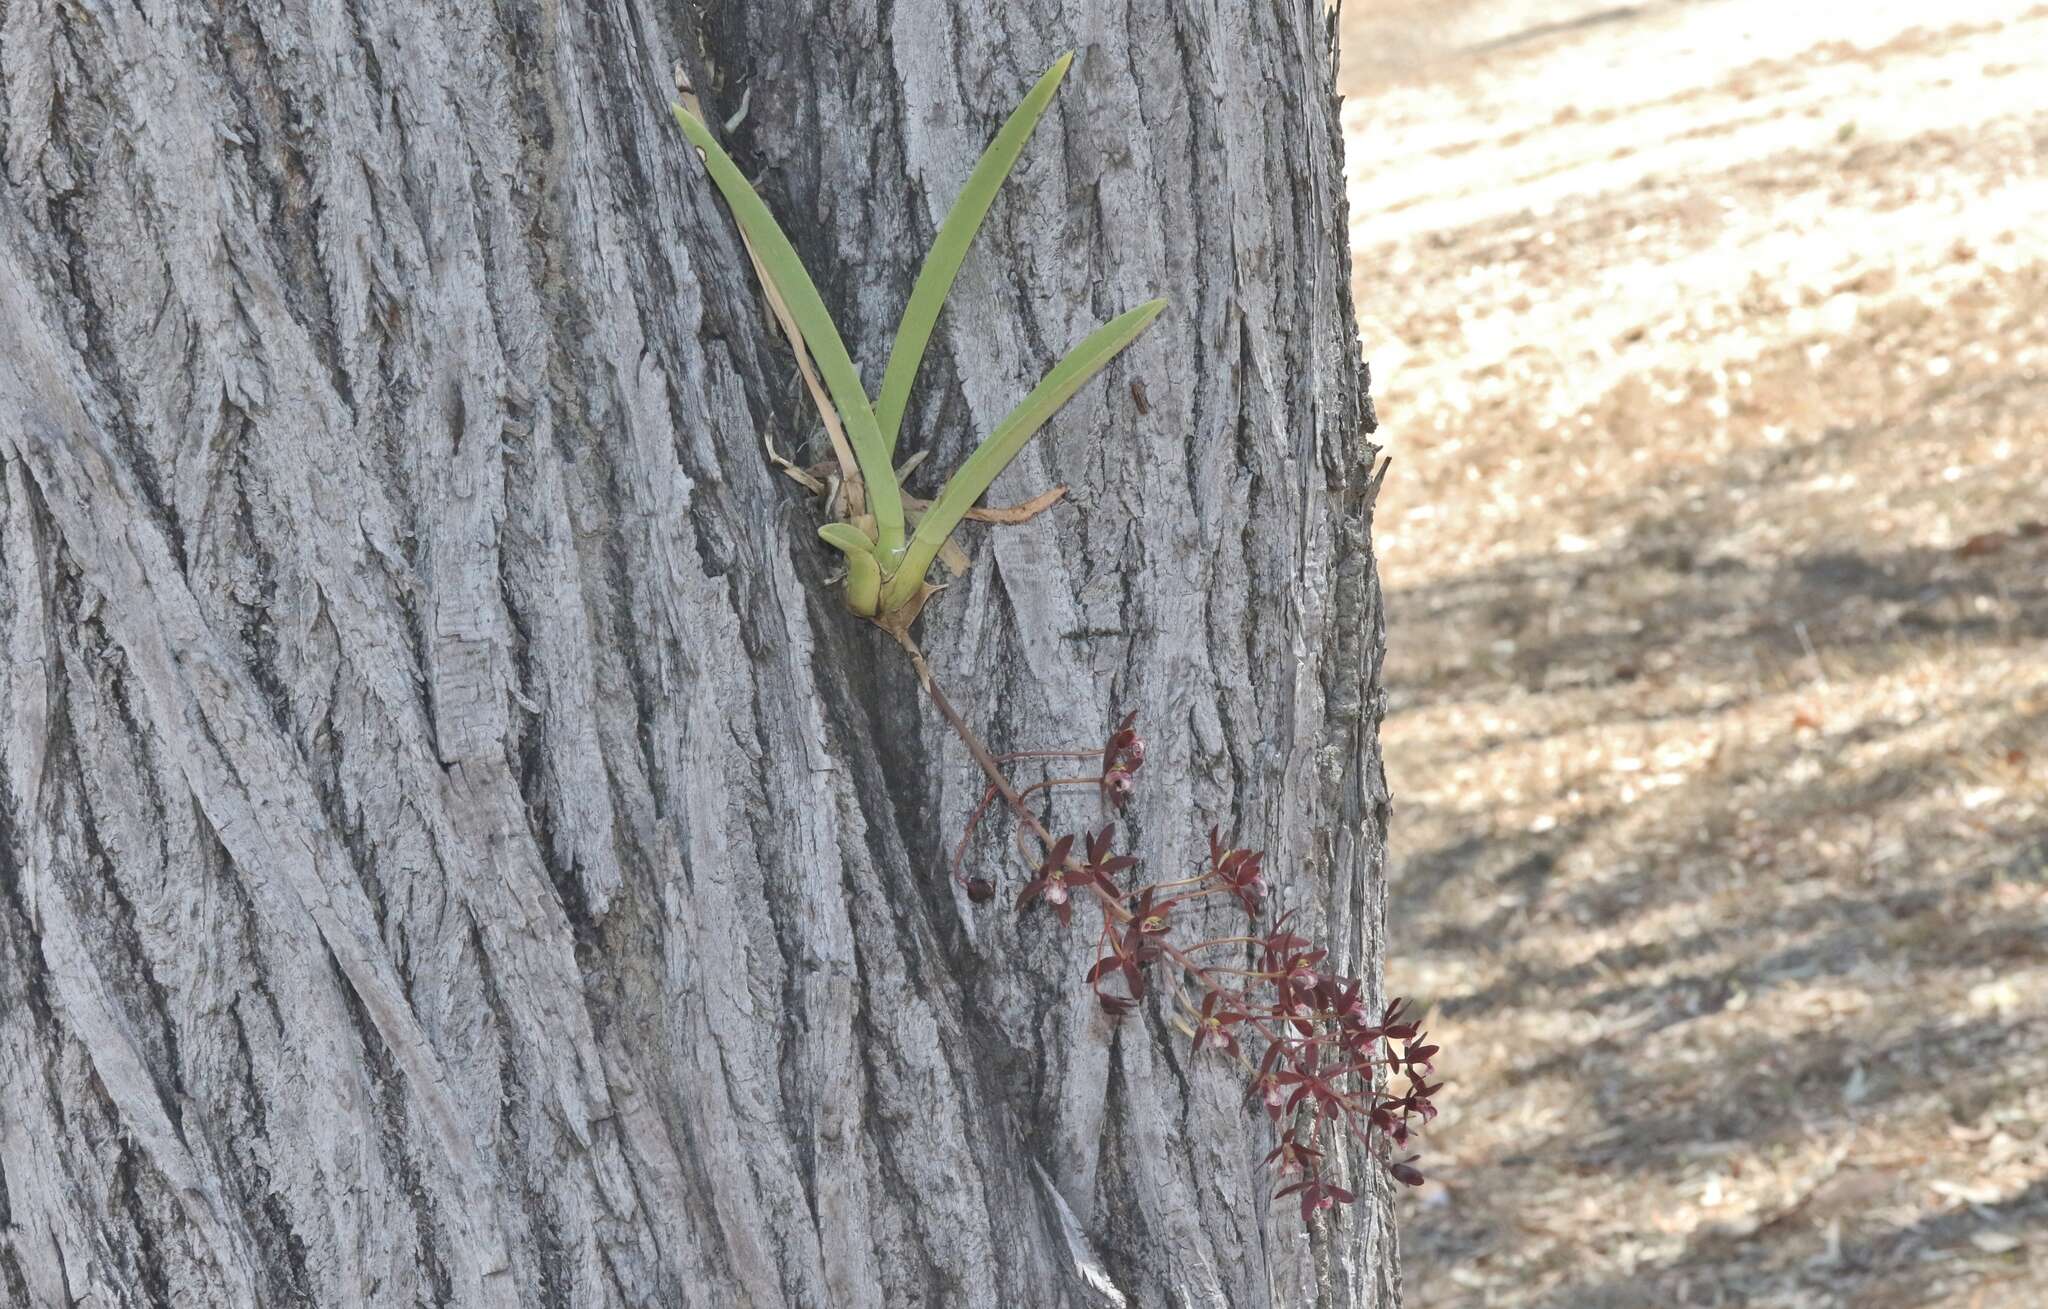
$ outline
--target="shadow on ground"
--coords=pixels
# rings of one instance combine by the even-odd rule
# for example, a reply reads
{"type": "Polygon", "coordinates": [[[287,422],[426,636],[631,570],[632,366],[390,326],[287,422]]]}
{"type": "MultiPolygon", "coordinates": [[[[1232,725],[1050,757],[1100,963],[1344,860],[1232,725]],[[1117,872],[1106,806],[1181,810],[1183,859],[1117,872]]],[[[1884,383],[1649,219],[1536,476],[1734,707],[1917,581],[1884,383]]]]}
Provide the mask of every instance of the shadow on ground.
{"type": "MultiPolygon", "coordinates": [[[[2048,116],[2020,81],[2048,67],[2048,9],[1970,0],[1934,28],[1914,6],[1880,0],[1830,24],[1756,2],[1621,7],[1560,4],[1436,6],[1406,78],[1367,77],[1352,124],[1360,310],[1396,460],[1378,525],[1389,598],[1387,761],[1395,796],[1391,988],[1429,1004],[1447,1090],[1429,1146],[1438,1183],[1403,1199],[1405,1282],[1411,1306],[2036,1306],[2048,1302],[2048,497],[2048,243],[2024,218],[2048,198],[2048,116]]],[[[1405,8],[1391,4],[1357,27],[1391,61],[1405,8]]]]}

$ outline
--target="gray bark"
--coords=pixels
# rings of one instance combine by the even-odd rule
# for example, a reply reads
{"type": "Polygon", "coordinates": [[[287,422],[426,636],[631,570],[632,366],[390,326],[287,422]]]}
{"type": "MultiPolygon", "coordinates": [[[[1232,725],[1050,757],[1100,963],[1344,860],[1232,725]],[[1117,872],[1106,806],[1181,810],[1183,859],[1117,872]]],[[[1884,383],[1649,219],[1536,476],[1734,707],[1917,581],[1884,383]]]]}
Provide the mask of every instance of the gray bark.
{"type": "Polygon", "coordinates": [[[1116,711],[1138,708],[1152,748],[1127,830],[1152,869],[1187,868],[1212,822],[1271,853],[1281,892],[1356,970],[1377,975],[1386,797],[1376,740],[1382,625],[1370,547],[1369,408],[1352,325],[1328,28],[1322,5],[828,0],[748,4],[0,0],[0,1114],[0,1303],[41,1306],[1392,1305],[1397,1296],[1387,1195],[1372,1168],[1358,1209],[1310,1238],[1258,1166],[1270,1139],[1227,1060],[1192,1057],[1158,1004],[1113,1027],[1079,985],[1094,934],[959,897],[944,862],[982,783],[887,639],[838,608],[812,506],[765,463],[760,434],[794,445],[815,429],[722,206],[666,115],[673,63],[689,67],[738,155],[797,238],[872,380],[928,237],[995,125],[1061,49],[1081,55],[963,274],[905,432],[934,451],[924,493],[1088,325],[1159,293],[1173,309],[998,482],[996,501],[1068,482],[1072,503],[1024,528],[966,532],[975,567],[929,609],[921,632],[939,674],[997,749],[1100,740],[1116,711]]]}

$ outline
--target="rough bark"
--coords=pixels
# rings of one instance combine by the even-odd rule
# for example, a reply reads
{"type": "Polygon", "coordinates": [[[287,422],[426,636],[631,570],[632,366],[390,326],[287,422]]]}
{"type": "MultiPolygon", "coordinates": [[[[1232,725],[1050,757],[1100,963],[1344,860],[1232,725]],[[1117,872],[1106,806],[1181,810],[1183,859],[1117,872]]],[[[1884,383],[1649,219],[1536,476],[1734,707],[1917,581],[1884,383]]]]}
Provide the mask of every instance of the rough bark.
{"type": "Polygon", "coordinates": [[[1113,1028],[1078,986],[1092,936],[957,896],[943,860],[981,784],[885,637],[839,610],[811,506],[762,459],[761,432],[793,445],[814,429],[722,206],[665,113],[674,63],[689,68],[740,157],[794,233],[872,379],[928,236],[996,123],[1059,50],[1081,54],[963,275],[906,426],[906,448],[932,447],[928,489],[1086,326],[1157,292],[1174,308],[997,483],[997,500],[1068,482],[1071,504],[1027,527],[969,533],[976,566],[929,609],[922,632],[940,676],[999,748],[1098,740],[1117,710],[1140,709],[1152,750],[1128,830],[1153,868],[1187,866],[1212,822],[1271,852],[1281,891],[1367,975],[1377,974],[1386,793],[1376,744],[1382,623],[1370,549],[1369,409],[1351,321],[1328,28],[1322,5],[834,0],[740,4],[0,0],[0,976],[0,1303],[31,1305],[1392,1305],[1395,1263],[1384,1187],[1313,1239],[1265,1193],[1266,1131],[1227,1061],[1191,1058],[1157,1005],[1113,1028]]]}

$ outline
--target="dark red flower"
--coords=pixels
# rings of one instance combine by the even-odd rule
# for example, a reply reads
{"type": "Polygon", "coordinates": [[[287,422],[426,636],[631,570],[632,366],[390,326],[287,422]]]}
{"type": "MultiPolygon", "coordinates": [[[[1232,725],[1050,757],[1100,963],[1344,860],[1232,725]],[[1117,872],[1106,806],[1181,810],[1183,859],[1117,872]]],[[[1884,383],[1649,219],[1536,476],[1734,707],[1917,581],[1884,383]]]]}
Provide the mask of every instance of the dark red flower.
{"type": "Polygon", "coordinates": [[[1298,1034],[1305,1038],[1313,1038],[1316,1034],[1313,1009],[1304,1001],[1298,998],[1283,996],[1272,1008],[1273,1015],[1291,1024],[1298,1034]]]}
{"type": "Polygon", "coordinates": [[[1101,785],[1105,801],[1113,808],[1121,809],[1128,803],[1134,792],[1134,784],[1129,773],[1125,770],[1113,767],[1104,774],[1101,785]]]}
{"type": "Polygon", "coordinates": [[[1440,1048],[1436,1045],[1414,1043],[1426,1039],[1426,1035],[1419,1035],[1407,1043],[1401,1053],[1397,1055],[1390,1052],[1386,1060],[1389,1070],[1403,1073],[1418,1081],[1432,1071],[1430,1060],[1440,1048]]]}
{"type": "Polygon", "coordinates": [[[1366,1012],[1364,1005],[1362,979],[1349,979],[1339,986],[1338,979],[1326,978],[1318,989],[1317,998],[1318,1005],[1348,1029],[1357,1030],[1364,1020],[1366,1012]]]}
{"type": "Polygon", "coordinates": [[[1323,979],[1314,966],[1328,955],[1327,949],[1318,949],[1289,954],[1274,971],[1287,988],[1294,992],[1297,999],[1303,999],[1315,993],[1323,979]]]}
{"type": "Polygon", "coordinates": [[[1318,1111],[1341,1112],[1345,1105],[1344,1097],[1329,1078],[1342,1074],[1342,1067],[1325,1070],[1320,1067],[1312,1048],[1308,1053],[1299,1057],[1292,1068],[1278,1073],[1274,1080],[1281,1089],[1293,1085],[1294,1091],[1286,1100],[1285,1111],[1292,1112],[1305,1099],[1313,1097],[1318,1111]]]}
{"type": "Polygon", "coordinates": [[[1159,950],[1157,941],[1167,934],[1170,926],[1169,911],[1180,902],[1178,897],[1155,903],[1156,889],[1152,886],[1145,886],[1130,904],[1129,910],[1131,914],[1130,931],[1139,944],[1139,953],[1146,959],[1157,957],[1159,950]]]}
{"type": "Polygon", "coordinates": [[[1090,970],[1086,979],[1111,1012],[1121,1014],[1129,1009],[1119,1010],[1109,1005],[1107,996],[1098,983],[1116,973],[1123,977],[1128,994],[1124,1001],[1125,1005],[1131,1005],[1142,999],[1145,993],[1145,983],[1140,960],[1127,948],[1128,936],[1120,942],[1112,928],[1110,946],[1111,952],[1101,956],[1090,970]]]}
{"type": "Polygon", "coordinates": [[[1111,856],[1109,852],[1114,832],[1114,824],[1106,824],[1088,840],[1085,871],[1110,895],[1118,895],[1118,888],[1113,880],[1116,874],[1136,865],[1139,861],[1133,856],[1111,856]]]}
{"type": "Polygon", "coordinates": [[[1268,1165],[1276,1165],[1283,1175],[1298,1171],[1313,1173],[1320,1166],[1321,1152],[1302,1143],[1298,1140],[1294,1129],[1290,1128],[1281,1138],[1279,1143],[1262,1161],[1268,1165]]]}
{"type": "Polygon", "coordinates": [[[1068,857],[1074,843],[1073,835],[1062,835],[1054,844],[1040,870],[1040,876],[1027,884],[1021,891],[1016,908],[1021,913],[1035,899],[1042,898],[1053,907],[1063,926],[1070,925],[1068,857]]]}
{"type": "Polygon", "coordinates": [[[1121,720],[1106,743],[1102,754],[1103,772],[1100,784],[1105,803],[1114,809],[1121,809],[1129,802],[1134,790],[1133,775],[1142,767],[1146,754],[1145,742],[1135,732],[1136,711],[1132,711],[1121,720]]]}
{"type": "Polygon", "coordinates": [[[1240,848],[1226,849],[1218,838],[1217,829],[1211,827],[1209,834],[1210,856],[1209,874],[1222,887],[1235,894],[1248,916],[1256,917],[1264,894],[1267,888],[1263,875],[1263,853],[1240,848]]]}
{"type": "Polygon", "coordinates": [[[1261,1101],[1269,1117],[1276,1121],[1283,1115],[1286,1101],[1286,1093],[1279,1083],[1275,1069],[1280,1059],[1286,1052],[1287,1046],[1278,1040],[1269,1043],[1248,1088],[1247,1101],[1256,1098],[1261,1101]]]}
{"type": "Polygon", "coordinates": [[[1337,1204],[1348,1204],[1354,1202],[1354,1196],[1350,1191],[1318,1178],[1311,1178],[1281,1189],[1273,1198],[1278,1199],[1298,1192],[1301,1196],[1301,1210],[1303,1221],[1308,1222],[1317,1211],[1330,1209],[1337,1204]]]}
{"type": "Polygon", "coordinates": [[[1142,767],[1147,753],[1145,741],[1136,733],[1134,725],[1138,713],[1134,709],[1122,719],[1106,744],[1103,754],[1104,770],[1119,770],[1127,774],[1134,774],[1142,767]]]}
{"type": "Polygon", "coordinates": [[[1412,1116],[1418,1118],[1425,1124],[1433,1120],[1437,1112],[1430,1098],[1441,1088],[1441,1084],[1431,1084],[1416,1078],[1407,1093],[1388,1102],[1388,1109],[1399,1112],[1405,1117],[1412,1116]]]}
{"type": "Polygon", "coordinates": [[[1414,1039],[1418,1033],[1418,1023],[1402,1019],[1402,1010],[1406,999],[1397,998],[1388,1005],[1380,1023],[1381,1035],[1389,1039],[1406,1041],[1414,1039]]]}
{"type": "Polygon", "coordinates": [[[1261,942],[1262,956],[1261,971],[1277,977],[1284,972],[1283,961],[1311,943],[1308,939],[1288,930],[1286,925],[1293,916],[1293,910],[1277,919],[1261,942]]]}
{"type": "Polygon", "coordinates": [[[1369,1114],[1369,1121],[1372,1128],[1380,1131],[1397,1142],[1405,1141],[1407,1132],[1405,1121],[1394,1117],[1386,1105],[1382,1104],[1373,1106],[1369,1114]]]}
{"type": "Polygon", "coordinates": [[[1231,1028],[1249,1019],[1249,1015],[1218,990],[1212,990],[1204,997],[1192,1050],[1199,1052],[1206,1045],[1213,1045],[1228,1051],[1236,1049],[1237,1039],[1231,1028]]]}

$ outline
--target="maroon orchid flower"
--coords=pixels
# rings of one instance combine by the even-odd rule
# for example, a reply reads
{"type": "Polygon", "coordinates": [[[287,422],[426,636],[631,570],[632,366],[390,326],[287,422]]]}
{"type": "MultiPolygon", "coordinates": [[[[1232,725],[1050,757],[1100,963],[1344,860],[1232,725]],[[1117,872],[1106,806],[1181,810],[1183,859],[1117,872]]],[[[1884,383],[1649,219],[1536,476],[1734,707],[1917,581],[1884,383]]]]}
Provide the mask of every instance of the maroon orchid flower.
{"type": "Polygon", "coordinates": [[[1101,994],[1099,981],[1116,973],[1122,976],[1131,1002],[1142,999],[1145,993],[1143,967],[1159,958],[1163,952],[1161,943],[1169,928],[1167,912],[1178,900],[1154,903],[1155,889],[1147,886],[1129,906],[1130,920],[1120,929],[1111,925],[1107,930],[1108,950],[1090,970],[1086,980],[1101,994]]]}
{"type": "Polygon", "coordinates": [[[1295,1088],[1286,1103],[1285,1110],[1292,1113],[1305,1099],[1313,1098],[1318,1112],[1341,1113],[1347,1106],[1346,1099],[1333,1083],[1331,1077],[1341,1075],[1342,1068],[1323,1070],[1313,1050],[1296,1061],[1293,1067],[1278,1074],[1275,1080],[1282,1088],[1290,1086],[1295,1088]]]}
{"type": "Polygon", "coordinates": [[[1113,769],[1107,771],[1103,776],[1101,786],[1105,801],[1111,808],[1120,810],[1126,806],[1134,792],[1134,784],[1129,773],[1122,769],[1113,769]]]}
{"type": "Polygon", "coordinates": [[[1052,906],[1063,927],[1070,925],[1071,913],[1067,861],[1075,839],[1072,835],[1062,835],[1054,844],[1039,871],[1040,875],[1023,888],[1017,902],[1017,910],[1021,913],[1033,900],[1041,898],[1052,906]]]}
{"type": "Polygon", "coordinates": [[[1398,1145],[1405,1143],[1408,1131],[1405,1119],[1396,1118],[1386,1104],[1380,1104],[1373,1107],[1367,1117],[1371,1128],[1378,1131],[1398,1145]]]}
{"type": "Polygon", "coordinates": [[[1138,860],[1130,855],[1111,856],[1109,852],[1114,834],[1114,824],[1106,824],[1087,841],[1085,872],[1108,893],[1114,896],[1120,892],[1114,879],[1117,874],[1137,865],[1138,860]]]}
{"type": "Polygon", "coordinates": [[[1404,1019],[1402,1015],[1405,999],[1397,998],[1389,1003],[1380,1023],[1381,1035],[1389,1039],[1405,1041],[1414,1039],[1418,1034],[1419,1026],[1416,1022],[1404,1019]]]}
{"type": "Polygon", "coordinates": [[[1260,943],[1262,955],[1260,971],[1277,977],[1284,972],[1283,961],[1303,948],[1313,944],[1310,940],[1287,929],[1287,923],[1295,914],[1290,910],[1274,923],[1260,943]]]}
{"type": "Polygon", "coordinates": [[[1437,1045],[1416,1043],[1427,1039],[1425,1034],[1412,1038],[1398,1055],[1391,1053],[1387,1056],[1386,1063],[1390,1071],[1403,1073],[1419,1082],[1433,1070],[1430,1060],[1440,1050],[1437,1045]]]}
{"type": "Polygon", "coordinates": [[[1301,1196],[1301,1210],[1303,1221],[1308,1222],[1316,1212],[1333,1208],[1336,1204],[1352,1204],[1355,1198],[1352,1192],[1318,1178],[1311,1178],[1281,1189],[1274,1198],[1279,1199],[1298,1192],[1301,1196]]]}
{"type": "Polygon", "coordinates": [[[1441,1084],[1430,1084],[1425,1081],[1415,1080],[1405,1095],[1389,1100],[1387,1108],[1402,1114],[1404,1118],[1413,1117],[1426,1124],[1434,1120],[1437,1112],[1430,1098],[1441,1088],[1441,1084]]]}
{"type": "Polygon", "coordinates": [[[1105,746],[1103,757],[1106,770],[1114,768],[1133,775],[1143,766],[1147,751],[1146,743],[1134,729],[1138,711],[1133,710],[1121,720],[1105,746]]]}
{"type": "Polygon", "coordinates": [[[1146,986],[1140,962],[1117,943],[1113,935],[1111,952],[1101,956],[1087,974],[1087,980],[1106,1009],[1120,1017],[1144,997],[1146,986]],[[1102,980],[1113,975],[1121,975],[1128,995],[1119,997],[1104,991],[1100,985],[1102,980]]]}
{"type": "Polygon", "coordinates": [[[1192,1050],[1198,1052],[1208,1045],[1231,1051],[1237,1050],[1238,1041],[1231,1029],[1249,1019],[1250,1015],[1219,991],[1211,990],[1205,997],[1200,1013],[1192,1050]]]}
{"type": "Polygon", "coordinates": [[[1277,1122],[1285,1111],[1286,1093],[1278,1080],[1277,1065],[1288,1049],[1285,1043],[1273,1040],[1268,1046],[1247,1089],[1247,1101],[1255,1098],[1260,1100],[1269,1118],[1277,1122]]]}
{"type": "Polygon", "coordinates": [[[1146,755],[1146,744],[1135,730],[1136,710],[1123,717],[1105,745],[1103,752],[1103,772],[1100,784],[1105,803],[1113,809],[1122,809],[1134,793],[1134,775],[1143,765],[1146,755]]]}
{"type": "Polygon", "coordinates": [[[1103,993],[1099,984],[1104,979],[1114,975],[1122,975],[1130,1002],[1143,999],[1146,987],[1142,966],[1158,953],[1156,945],[1150,945],[1134,922],[1120,929],[1113,924],[1105,927],[1106,950],[1088,972],[1086,979],[1100,997],[1103,993]]]}
{"type": "Polygon", "coordinates": [[[1278,1145],[1265,1156],[1264,1163],[1277,1169],[1283,1176],[1294,1172],[1315,1173],[1320,1166],[1321,1152],[1299,1141],[1295,1129],[1291,1128],[1282,1135],[1278,1145]]]}
{"type": "Polygon", "coordinates": [[[1218,839],[1217,830],[1212,827],[1209,832],[1210,858],[1209,875],[1222,887],[1234,895],[1249,917],[1257,917],[1266,886],[1263,876],[1263,853],[1240,848],[1226,849],[1218,839]]]}
{"type": "Polygon", "coordinates": [[[1283,988],[1271,1006],[1270,1015],[1292,1026],[1297,1033],[1306,1040],[1316,1036],[1313,1008],[1303,997],[1283,988]]]}
{"type": "Polygon", "coordinates": [[[1332,1016],[1349,1030],[1359,1030],[1364,1021],[1366,1013],[1363,996],[1363,979],[1346,979],[1340,986],[1337,979],[1329,978],[1318,988],[1317,1003],[1319,1008],[1332,1016]]]}
{"type": "Polygon", "coordinates": [[[1157,957],[1160,952],[1160,943],[1170,928],[1169,911],[1180,902],[1179,897],[1157,902],[1155,888],[1147,885],[1129,905],[1131,916],[1130,931],[1139,943],[1138,952],[1145,961],[1157,957]]]}
{"type": "Polygon", "coordinates": [[[1280,971],[1283,982],[1295,992],[1304,995],[1313,995],[1322,979],[1314,966],[1328,956],[1328,949],[1318,948],[1288,957],[1280,971]]]}

